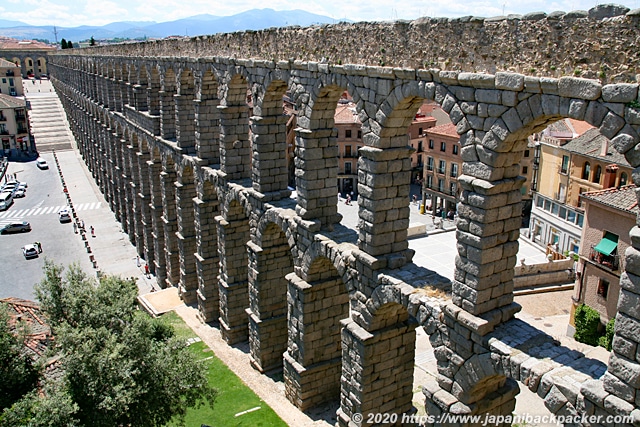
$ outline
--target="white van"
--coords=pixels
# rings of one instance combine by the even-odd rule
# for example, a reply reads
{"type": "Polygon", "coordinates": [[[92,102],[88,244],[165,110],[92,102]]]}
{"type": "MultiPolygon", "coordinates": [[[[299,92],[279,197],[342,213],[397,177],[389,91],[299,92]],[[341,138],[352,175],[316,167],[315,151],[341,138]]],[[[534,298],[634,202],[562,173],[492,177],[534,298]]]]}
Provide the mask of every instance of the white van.
{"type": "Polygon", "coordinates": [[[13,202],[13,192],[4,192],[0,193],[0,212],[9,208],[13,202]]]}

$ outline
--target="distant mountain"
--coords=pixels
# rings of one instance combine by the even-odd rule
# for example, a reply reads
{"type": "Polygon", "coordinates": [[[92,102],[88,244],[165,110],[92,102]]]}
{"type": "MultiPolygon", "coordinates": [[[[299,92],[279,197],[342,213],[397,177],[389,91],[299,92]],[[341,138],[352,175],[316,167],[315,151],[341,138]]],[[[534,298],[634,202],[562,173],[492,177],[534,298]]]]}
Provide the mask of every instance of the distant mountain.
{"type": "Polygon", "coordinates": [[[13,21],[0,19],[0,28],[6,28],[20,26],[24,26],[29,25],[19,21],[13,21]]]}
{"type": "MultiPolygon", "coordinates": [[[[101,26],[82,26],[70,28],[62,27],[57,27],[58,40],[64,39],[76,42],[93,38],[97,40],[120,38],[162,38],[173,35],[186,36],[192,36],[250,30],[258,30],[274,27],[295,26],[307,26],[315,24],[325,24],[337,22],[332,18],[300,10],[284,11],[275,11],[271,9],[253,9],[239,14],[223,17],[206,14],[198,15],[174,21],[161,23],[151,22],[116,22],[101,26]]],[[[30,26],[20,22],[0,20],[0,36],[22,39],[47,39],[54,42],[53,26],[30,26]]]]}

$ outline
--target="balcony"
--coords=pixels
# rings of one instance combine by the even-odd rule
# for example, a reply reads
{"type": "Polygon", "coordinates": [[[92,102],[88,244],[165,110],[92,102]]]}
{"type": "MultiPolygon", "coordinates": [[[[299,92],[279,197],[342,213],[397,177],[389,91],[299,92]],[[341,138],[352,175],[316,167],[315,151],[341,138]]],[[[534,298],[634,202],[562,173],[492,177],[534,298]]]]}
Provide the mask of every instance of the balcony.
{"type": "Polygon", "coordinates": [[[7,70],[6,72],[6,76],[11,77],[15,76],[14,75],[14,71],[12,70],[7,70]]]}
{"type": "Polygon", "coordinates": [[[610,270],[615,271],[619,270],[619,259],[620,259],[619,255],[612,254],[607,256],[597,251],[592,247],[590,251],[589,259],[595,263],[601,266],[610,270]]]}

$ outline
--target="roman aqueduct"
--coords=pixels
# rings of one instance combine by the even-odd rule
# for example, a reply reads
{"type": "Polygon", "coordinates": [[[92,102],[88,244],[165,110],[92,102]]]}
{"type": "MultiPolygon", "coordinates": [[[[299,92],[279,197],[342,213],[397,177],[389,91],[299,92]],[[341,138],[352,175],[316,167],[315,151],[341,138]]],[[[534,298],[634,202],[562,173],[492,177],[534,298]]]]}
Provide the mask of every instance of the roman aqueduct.
{"type": "MultiPolygon", "coordinates": [[[[566,116],[596,125],[634,167],[640,167],[639,12],[606,5],[589,11],[491,18],[423,19],[411,22],[343,24],[305,28],[290,28],[60,51],[49,56],[49,69],[84,159],[139,255],[149,262],[161,286],[177,286],[185,303],[197,303],[202,322],[215,323],[229,344],[249,340],[252,363],[260,372],[282,367],[287,397],[303,410],[339,398],[338,425],[359,425],[358,415],[378,412],[411,413],[416,327],[421,325],[429,335],[438,361],[438,380],[424,385],[428,414],[511,414],[519,386],[537,392],[549,410],[558,415],[632,415],[634,426],[640,424],[640,227],[630,230],[633,246],[627,253],[613,350],[604,376],[591,359],[554,343],[552,338],[514,317],[520,308],[513,300],[513,278],[521,219],[519,162],[529,135],[566,116]],[[450,300],[418,290],[431,287],[429,270],[414,265],[408,245],[410,166],[406,129],[423,100],[434,100],[448,112],[460,135],[463,191],[458,210],[456,270],[450,300]],[[337,150],[333,120],[337,101],[345,89],[355,100],[363,126],[363,147],[358,154],[359,224],[357,231],[341,226],[337,206],[337,150]],[[298,114],[295,132],[295,198],[287,187],[285,123],[282,100],[287,93],[294,102],[298,114]]],[[[640,171],[632,177],[640,186],[640,171]]],[[[439,417],[434,424],[450,424],[439,417]]]]}

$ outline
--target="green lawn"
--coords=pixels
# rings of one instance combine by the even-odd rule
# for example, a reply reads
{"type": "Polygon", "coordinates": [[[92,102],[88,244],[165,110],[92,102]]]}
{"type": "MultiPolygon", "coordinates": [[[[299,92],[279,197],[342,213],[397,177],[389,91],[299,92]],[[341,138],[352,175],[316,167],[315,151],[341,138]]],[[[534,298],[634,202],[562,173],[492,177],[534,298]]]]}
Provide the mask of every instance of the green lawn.
{"type": "MultiPolygon", "coordinates": [[[[209,381],[219,392],[213,409],[203,405],[197,409],[190,409],[187,413],[185,421],[187,427],[199,427],[203,424],[213,427],[256,426],[270,427],[275,426],[287,427],[287,424],[248,387],[202,342],[196,342],[188,347],[208,370],[209,381]],[[259,409],[236,417],[237,413],[258,407],[259,409]]],[[[162,316],[162,319],[174,326],[177,336],[186,339],[196,337],[195,333],[187,326],[177,314],[171,312],[162,316]]],[[[167,426],[173,426],[178,425],[171,423],[167,426]]]]}

